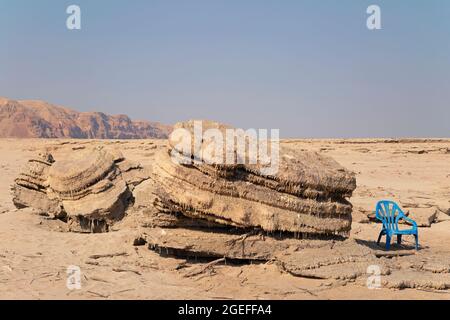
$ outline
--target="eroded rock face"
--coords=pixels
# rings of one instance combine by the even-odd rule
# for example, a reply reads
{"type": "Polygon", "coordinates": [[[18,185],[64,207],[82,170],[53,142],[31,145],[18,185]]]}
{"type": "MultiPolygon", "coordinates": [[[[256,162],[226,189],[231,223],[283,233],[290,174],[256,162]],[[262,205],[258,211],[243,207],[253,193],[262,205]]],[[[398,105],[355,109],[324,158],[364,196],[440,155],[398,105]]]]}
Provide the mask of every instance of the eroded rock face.
{"type": "Polygon", "coordinates": [[[30,160],[27,166],[17,178],[13,187],[13,197],[15,205],[20,208],[31,207],[55,217],[67,219],[69,230],[83,232],[107,232],[109,226],[122,218],[132,198],[132,189],[141,182],[149,178],[140,164],[128,162],[118,150],[108,150],[101,148],[92,148],[73,151],[62,156],[55,161],[50,154],[42,155],[38,158],[30,160]]]}
{"type": "Polygon", "coordinates": [[[29,160],[27,164],[23,170],[15,180],[15,183],[12,188],[14,205],[18,208],[24,208],[28,207],[35,208],[43,212],[57,217],[65,215],[58,201],[49,199],[46,193],[48,185],[47,176],[48,178],[48,172],[54,161],[52,155],[48,153],[41,153],[29,160]]]}
{"type": "MultiPolygon", "coordinates": [[[[200,144],[193,148],[186,147],[183,143],[188,143],[191,139],[182,139],[178,136],[169,140],[170,150],[162,150],[157,154],[152,176],[157,183],[155,202],[162,212],[169,214],[180,213],[185,216],[210,221],[215,223],[244,229],[255,228],[270,232],[280,231],[294,234],[319,235],[327,236],[338,235],[346,236],[350,232],[352,205],[346,200],[356,187],[355,177],[332,159],[313,152],[300,151],[284,146],[280,146],[278,172],[268,175],[261,170],[263,166],[257,163],[212,163],[208,159],[203,161],[198,158],[202,150],[211,146],[212,140],[202,139],[200,144]],[[181,163],[174,161],[173,151],[186,160],[181,163]]],[[[230,127],[208,121],[203,127],[216,129],[223,132],[230,127]]],[[[182,128],[194,135],[192,122],[176,124],[174,128],[182,128]]]]}
{"type": "MultiPolygon", "coordinates": [[[[145,239],[150,249],[161,253],[183,257],[222,258],[244,261],[274,261],[283,269],[293,274],[329,278],[345,273],[345,279],[353,278],[355,263],[359,264],[357,275],[362,274],[365,265],[377,258],[368,249],[351,240],[343,241],[348,236],[351,226],[352,205],[347,199],[356,187],[355,176],[332,159],[315,153],[297,150],[285,145],[279,146],[278,171],[268,174],[263,168],[271,164],[247,161],[252,158],[238,153],[238,149],[214,148],[215,139],[204,135],[199,141],[194,141],[194,121],[175,124],[175,134],[169,140],[168,148],[159,150],[155,156],[150,180],[140,185],[136,190],[136,206],[146,210],[138,210],[135,217],[142,232],[139,239],[145,239]],[[213,163],[210,152],[203,156],[212,147],[216,152],[246,161],[232,163],[213,163]],[[189,137],[184,137],[176,130],[181,128],[189,137]],[[332,272],[333,268],[345,268],[344,272],[332,272]],[[334,252],[342,257],[335,259],[334,252]],[[151,201],[153,206],[144,205],[151,201]],[[326,265],[330,270],[321,269],[326,265]],[[298,254],[307,249],[303,255],[298,254]]],[[[202,130],[213,129],[225,136],[229,126],[208,121],[202,123],[202,130]]],[[[246,142],[256,138],[249,137],[246,142]]],[[[278,148],[270,146],[271,151],[278,148]]]]}

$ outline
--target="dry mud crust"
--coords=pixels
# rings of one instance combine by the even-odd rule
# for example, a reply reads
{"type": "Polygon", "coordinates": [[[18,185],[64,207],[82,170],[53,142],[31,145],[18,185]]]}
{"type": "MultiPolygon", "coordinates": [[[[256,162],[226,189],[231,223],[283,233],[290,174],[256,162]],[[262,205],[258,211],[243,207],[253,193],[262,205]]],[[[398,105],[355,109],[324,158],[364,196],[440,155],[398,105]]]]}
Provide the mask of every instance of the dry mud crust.
{"type": "Polygon", "coordinates": [[[392,272],[388,275],[382,278],[382,283],[383,287],[391,289],[404,289],[409,288],[413,289],[434,290],[443,290],[450,289],[450,257],[447,253],[437,254],[425,250],[414,255],[402,257],[397,257],[389,261],[392,272]]]}
{"type": "MultiPolygon", "coordinates": [[[[383,260],[378,259],[370,248],[363,245],[359,244],[353,239],[337,242],[330,242],[319,248],[307,248],[293,252],[283,252],[277,255],[276,259],[279,263],[282,269],[291,274],[297,276],[312,278],[330,279],[355,279],[366,274],[368,266],[383,264],[383,260]]],[[[389,269],[385,267],[383,272],[388,272],[389,269]]]]}
{"type": "Polygon", "coordinates": [[[255,260],[263,261],[272,260],[279,254],[286,251],[294,251],[306,248],[327,246],[332,240],[303,240],[291,238],[278,238],[251,232],[247,233],[233,233],[229,231],[208,230],[204,229],[200,230],[180,228],[148,228],[143,232],[142,237],[146,239],[150,249],[154,250],[161,253],[183,257],[216,258],[225,257],[230,259],[255,260]]]}
{"type": "Polygon", "coordinates": [[[383,287],[391,289],[406,289],[404,288],[418,289],[443,290],[450,289],[450,274],[448,273],[443,274],[439,273],[426,272],[415,270],[398,270],[394,271],[389,275],[382,277],[382,283],[383,287]]]}
{"type": "Polygon", "coordinates": [[[379,265],[383,275],[390,274],[390,264],[388,260],[376,258],[369,248],[359,244],[353,240],[338,241],[334,240],[304,240],[289,238],[279,238],[258,234],[237,234],[199,230],[180,229],[152,228],[145,231],[141,236],[148,244],[149,248],[165,256],[175,256],[185,258],[200,258],[213,259],[224,258],[245,263],[249,261],[274,261],[280,269],[292,275],[306,278],[329,279],[352,280],[367,275],[367,268],[371,265],[379,265]]]}
{"type": "Polygon", "coordinates": [[[399,269],[407,269],[438,274],[450,274],[450,255],[447,253],[438,254],[425,250],[423,251],[419,251],[417,254],[404,257],[396,257],[392,260],[392,264],[394,265],[399,269]]]}

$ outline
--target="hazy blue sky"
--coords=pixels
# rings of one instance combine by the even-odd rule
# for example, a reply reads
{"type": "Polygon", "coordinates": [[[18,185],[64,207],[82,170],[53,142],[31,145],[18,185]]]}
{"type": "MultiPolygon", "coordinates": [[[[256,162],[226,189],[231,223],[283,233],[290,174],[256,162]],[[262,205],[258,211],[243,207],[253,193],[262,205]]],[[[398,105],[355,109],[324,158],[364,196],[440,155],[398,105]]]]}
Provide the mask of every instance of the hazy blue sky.
{"type": "Polygon", "coordinates": [[[338,1],[264,0],[108,0],[35,1],[0,0],[0,95],[18,99],[40,99],[85,111],[97,110],[112,114],[124,113],[135,119],[145,119],[171,123],[192,118],[208,118],[247,128],[280,128],[282,137],[450,136],[450,0],[404,0],[388,1],[342,0],[338,1]],[[66,7],[77,3],[82,9],[82,31],[69,31],[66,27],[66,7]],[[371,31],[366,28],[366,8],[371,4],[380,5],[382,14],[382,30],[371,31]]]}

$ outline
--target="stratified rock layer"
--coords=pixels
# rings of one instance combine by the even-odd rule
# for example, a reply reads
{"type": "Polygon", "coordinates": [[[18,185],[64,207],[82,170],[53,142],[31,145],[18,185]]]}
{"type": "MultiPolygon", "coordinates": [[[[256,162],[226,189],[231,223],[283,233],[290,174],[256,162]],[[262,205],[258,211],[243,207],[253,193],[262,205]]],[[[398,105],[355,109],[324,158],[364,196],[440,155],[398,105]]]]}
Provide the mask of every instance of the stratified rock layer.
{"type": "MultiPolygon", "coordinates": [[[[182,137],[175,131],[169,142],[170,148],[157,154],[152,176],[158,186],[154,192],[157,198],[155,202],[161,211],[171,214],[180,213],[184,216],[206,220],[216,223],[245,229],[255,228],[270,232],[278,231],[316,236],[346,235],[350,232],[352,206],[346,199],[356,187],[355,177],[332,159],[313,152],[300,151],[281,145],[277,164],[278,171],[269,175],[263,170],[264,166],[259,163],[213,163],[200,157],[205,149],[211,147],[212,140],[205,139],[195,142],[194,135],[194,121],[175,125],[175,129],[182,128],[190,137],[182,137]],[[181,163],[175,160],[184,159],[181,163]],[[196,144],[195,148],[190,146],[196,144]]],[[[228,126],[208,121],[201,127],[218,130],[225,137],[228,126]]],[[[235,149],[236,158],[245,159],[245,155],[239,155],[235,149]]]]}
{"type": "Polygon", "coordinates": [[[66,219],[71,231],[90,232],[103,232],[108,231],[109,225],[122,218],[130,202],[133,188],[144,180],[148,179],[148,175],[139,164],[128,162],[117,150],[106,150],[102,148],[94,148],[71,151],[55,161],[52,156],[47,154],[31,160],[16,180],[12,188],[15,205],[20,208],[31,207],[49,215],[66,219]]]}
{"type": "Polygon", "coordinates": [[[48,185],[47,179],[49,170],[54,161],[52,155],[48,153],[42,153],[28,161],[24,169],[15,180],[15,182],[12,188],[13,194],[13,203],[18,208],[32,207],[54,216],[59,216],[64,215],[60,203],[56,200],[49,199],[46,193],[48,185]]]}

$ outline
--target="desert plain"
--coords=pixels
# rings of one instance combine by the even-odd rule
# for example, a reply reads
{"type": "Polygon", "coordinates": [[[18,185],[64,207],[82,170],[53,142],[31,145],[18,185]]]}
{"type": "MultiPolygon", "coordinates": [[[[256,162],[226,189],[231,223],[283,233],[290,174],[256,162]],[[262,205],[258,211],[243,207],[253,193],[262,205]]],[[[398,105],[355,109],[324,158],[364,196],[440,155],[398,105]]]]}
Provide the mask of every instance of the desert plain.
{"type": "Polygon", "coordinates": [[[121,229],[105,233],[89,234],[65,232],[63,222],[38,215],[27,209],[17,210],[13,204],[10,188],[18,174],[29,158],[43,150],[50,150],[54,153],[91,146],[102,145],[112,146],[120,150],[127,159],[136,161],[146,168],[153,165],[155,152],[167,144],[167,140],[90,140],[48,139],[0,139],[0,299],[450,299],[450,139],[346,139],[322,140],[290,139],[281,142],[302,150],[312,150],[333,158],[343,166],[356,174],[357,187],[349,201],[353,204],[351,237],[376,253],[380,259],[396,261],[402,267],[398,272],[381,274],[381,288],[369,288],[366,283],[371,274],[353,279],[336,277],[327,279],[318,277],[300,276],[284,271],[272,261],[260,262],[227,262],[208,265],[208,261],[169,256],[151,250],[145,245],[133,245],[140,230],[121,229]],[[406,237],[402,246],[393,245],[389,253],[375,244],[381,225],[373,220],[376,202],[383,199],[395,200],[419,225],[420,250],[414,251],[413,237],[406,237]],[[81,289],[69,290],[67,286],[67,268],[73,265],[81,267],[81,289]]]}

